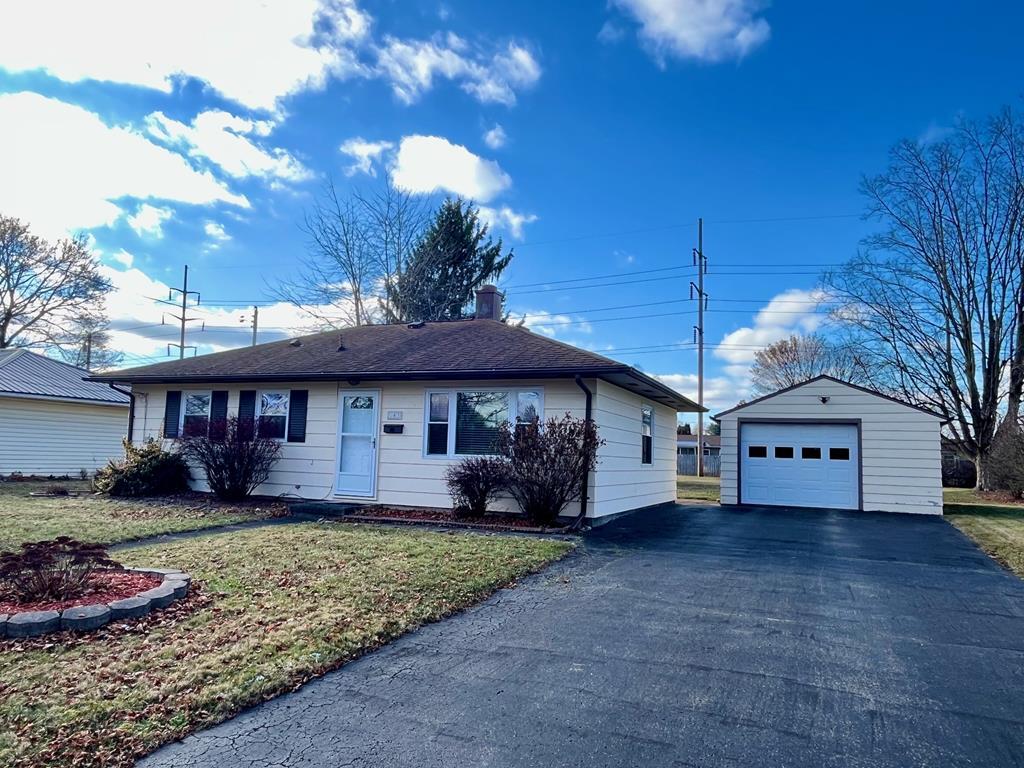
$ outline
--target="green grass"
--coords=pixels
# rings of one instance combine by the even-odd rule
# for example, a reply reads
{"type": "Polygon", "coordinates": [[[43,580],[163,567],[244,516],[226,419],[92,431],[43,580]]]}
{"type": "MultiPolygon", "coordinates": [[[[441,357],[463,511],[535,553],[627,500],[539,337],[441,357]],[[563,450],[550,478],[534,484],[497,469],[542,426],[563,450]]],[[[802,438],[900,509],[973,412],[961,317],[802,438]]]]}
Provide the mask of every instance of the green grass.
{"type": "Polygon", "coordinates": [[[566,553],[572,546],[560,541],[520,537],[438,533],[337,523],[307,523],[254,529],[132,548],[117,554],[127,564],[183,568],[194,575],[200,585],[186,601],[131,625],[113,626],[79,638],[64,634],[28,641],[0,641],[0,766],[128,765],[156,747],[230,717],[243,708],[285,692],[417,626],[457,611],[566,553]]]}
{"type": "Polygon", "coordinates": [[[0,552],[16,549],[22,542],[50,539],[60,535],[68,535],[83,541],[111,543],[166,533],[185,531],[267,517],[284,510],[281,505],[252,503],[233,505],[219,503],[209,497],[193,494],[174,499],[113,499],[92,494],[84,481],[65,482],[0,482],[0,552]],[[40,492],[55,485],[81,492],[81,496],[57,497],[32,497],[30,492],[40,492]]]}
{"type": "Polygon", "coordinates": [[[992,494],[980,494],[972,489],[956,489],[946,488],[944,492],[944,513],[947,520],[976,542],[980,548],[1019,576],[1024,577],[1024,503],[999,503],[991,499],[992,494]]]}
{"type": "Polygon", "coordinates": [[[720,498],[720,479],[716,477],[701,477],[677,475],[677,498],[683,500],[695,500],[713,502],[718,502],[720,498]]]}

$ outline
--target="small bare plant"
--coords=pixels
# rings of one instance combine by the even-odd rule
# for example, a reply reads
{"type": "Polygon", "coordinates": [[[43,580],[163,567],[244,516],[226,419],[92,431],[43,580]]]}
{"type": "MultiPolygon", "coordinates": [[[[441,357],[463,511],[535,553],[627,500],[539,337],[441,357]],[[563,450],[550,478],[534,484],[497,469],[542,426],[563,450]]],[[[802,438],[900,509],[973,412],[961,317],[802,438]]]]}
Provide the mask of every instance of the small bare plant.
{"type": "Polygon", "coordinates": [[[233,416],[221,422],[210,423],[210,434],[183,438],[181,442],[181,453],[188,461],[198,465],[204,470],[210,489],[219,499],[233,501],[244,499],[269,478],[270,473],[279,458],[281,446],[279,441],[257,434],[252,420],[241,420],[233,416]]]}
{"type": "Polygon", "coordinates": [[[454,503],[454,511],[457,516],[474,517],[481,517],[485,515],[489,504],[495,500],[507,481],[507,463],[499,457],[485,456],[466,457],[446,470],[445,479],[454,503]]]}
{"type": "Polygon", "coordinates": [[[0,553],[0,580],[6,584],[20,602],[32,602],[42,600],[64,600],[76,597],[82,593],[93,573],[98,569],[109,569],[120,568],[121,564],[109,557],[103,545],[86,543],[64,536],[51,540],[22,543],[20,551],[0,553]]]}

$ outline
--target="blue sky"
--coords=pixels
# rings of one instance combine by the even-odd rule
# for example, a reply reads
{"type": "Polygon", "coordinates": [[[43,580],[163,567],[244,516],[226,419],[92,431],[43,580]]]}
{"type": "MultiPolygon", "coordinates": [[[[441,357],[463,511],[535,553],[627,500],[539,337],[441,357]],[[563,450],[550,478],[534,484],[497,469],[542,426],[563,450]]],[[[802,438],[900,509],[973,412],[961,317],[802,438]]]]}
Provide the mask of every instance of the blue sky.
{"type": "Polygon", "coordinates": [[[204,352],[247,343],[245,304],[260,303],[266,341],[302,324],[300,315],[270,298],[266,285],[290,274],[305,249],[298,222],[328,176],[343,188],[373,189],[386,175],[403,188],[439,199],[447,192],[475,198],[516,257],[502,281],[511,307],[535,329],[639,366],[691,395],[694,389],[693,303],[687,301],[697,216],[704,216],[710,302],[706,321],[708,400],[712,408],[729,406],[748,393],[747,371],[754,349],[791,333],[822,327],[814,292],[821,270],[851,257],[868,229],[857,188],[861,174],[883,169],[888,147],[900,138],[934,141],[960,116],[980,118],[1020,99],[1022,64],[1016,32],[1024,25],[1024,8],[1014,3],[767,3],[744,0],[622,0],[563,3],[398,2],[287,0],[256,5],[240,2],[32,3],[9,12],[0,36],[0,211],[23,218],[45,236],[88,231],[117,289],[109,305],[118,344],[132,364],[161,359],[176,330],[160,325],[163,298],[187,262],[203,301],[188,339],[204,352]]]}

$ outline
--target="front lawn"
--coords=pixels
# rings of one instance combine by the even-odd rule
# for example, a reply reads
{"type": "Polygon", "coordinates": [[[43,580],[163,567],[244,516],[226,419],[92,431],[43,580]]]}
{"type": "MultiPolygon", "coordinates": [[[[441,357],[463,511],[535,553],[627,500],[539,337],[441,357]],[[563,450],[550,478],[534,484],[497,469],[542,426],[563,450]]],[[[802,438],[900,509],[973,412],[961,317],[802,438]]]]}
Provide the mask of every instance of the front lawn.
{"type": "Polygon", "coordinates": [[[439,533],[336,523],[304,523],[253,529],[136,547],[116,553],[125,564],[184,568],[199,584],[186,601],[132,625],[113,625],[81,638],[63,634],[27,641],[0,641],[0,766],[109,765],[125,766],[161,745],[230,717],[241,709],[287,691],[415,627],[463,608],[566,553],[572,546],[564,542],[505,536],[439,533]]]}
{"type": "Polygon", "coordinates": [[[113,499],[92,494],[87,483],[79,481],[64,482],[0,482],[0,552],[16,549],[22,542],[50,539],[60,535],[68,535],[83,541],[112,543],[160,534],[192,530],[262,518],[285,512],[282,504],[269,503],[223,504],[205,495],[191,494],[169,499],[113,499]],[[42,492],[52,486],[60,486],[83,494],[79,496],[55,497],[32,497],[31,492],[42,492]]]}
{"type": "Polygon", "coordinates": [[[988,499],[988,494],[980,494],[970,489],[944,489],[944,512],[946,519],[975,541],[985,552],[1024,579],[1024,504],[1012,504],[994,503],[988,499]]]}
{"type": "Polygon", "coordinates": [[[677,498],[681,500],[694,500],[718,503],[720,499],[720,479],[716,477],[701,477],[677,475],[677,498]]]}

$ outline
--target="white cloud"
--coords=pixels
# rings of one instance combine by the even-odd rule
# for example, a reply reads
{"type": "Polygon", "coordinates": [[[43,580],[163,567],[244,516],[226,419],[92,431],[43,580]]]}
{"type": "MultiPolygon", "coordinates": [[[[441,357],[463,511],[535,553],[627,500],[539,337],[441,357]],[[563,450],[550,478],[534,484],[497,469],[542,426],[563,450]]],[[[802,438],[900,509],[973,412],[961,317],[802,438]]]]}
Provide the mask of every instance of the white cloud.
{"type": "Polygon", "coordinates": [[[634,18],[640,24],[639,37],[661,64],[668,57],[702,60],[711,62],[743,57],[768,40],[770,36],[770,27],[766,20],[758,15],[766,4],[763,0],[612,0],[613,4],[634,18]]]}
{"type": "Polygon", "coordinates": [[[511,179],[496,162],[483,159],[471,152],[463,146],[452,143],[441,137],[414,135],[405,137],[401,140],[394,165],[391,171],[392,180],[399,187],[411,193],[429,193],[442,190],[480,202],[488,202],[511,185],[511,179]]]}
{"type": "Polygon", "coordinates": [[[207,236],[218,242],[225,242],[230,240],[231,236],[227,234],[222,225],[217,222],[208,220],[204,225],[204,231],[207,236]]]}
{"type": "Polygon", "coordinates": [[[353,159],[353,163],[345,168],[345,176],[352,176],[359,173],[375,176],[377,172],[373,164],[380,158],[382,154],[393,149],[394,143],[386,141],[369,141],[356,137],[342,143],[338,150],[353,159]]]}
{"type": "Polygon", "coordinates": [[[4,178],[0,186],[0,211],[26,220],[38,234],[53,238],[71,231],[112,224],[124,213],[120,198],[129,197],[141,200],[161,200],[200,205],[223,203],[248,208],[247,198],[234,193],[209,173],[196,171],[182,156],[153,143],[128,126],[109,126],[95,114],[77,106],[29,92],[0,95],[0,164],[4,178]]]}
{"type": "Polygon", "coordinates": [[[131,268],[134,262],[134,255],[122,249],[121,249],[109,257],[126,268],[131,268]]]}
{"type": "Polygon", "coordinates": [[[147,204],[142,204],[133,215],[127,217],[128,224],[140,237],[149,236],[160,239],[163,235],[162,227],[163,223],[171,218],[173,214],[172,210],[147,204]]]}
{"type": "Polygon", "coordinates": [[[267,148],[258,141],[274,129],[274,122],[245,119],[220,110],[212,110],[199,113],[190,124],[171,119],[159,111],[146,116],[146,127],[151,136],[176,148],[181,148],[191,157],[211,163],[235,178],[257,177],[295,182],[309,179],[313,174],[287,151],[279,148],[267,148]]]}
{"type": "MultiPolygon", "coordinates": [[[[730,407],[736,404],[740,398],[746,396],[748,392],[737,387],[737,383],[729,377],[720,376],[718,377],[706,377],[704,383],[704,405],[713,411],[730,407]]],[[[698,400],[698,378],[696,374],[686,373],[674,373],[670,374],[651,374],[657,379],[694,402],[698,400]]]]}
{"type": "Polygon", "coordinates": [[[351,0],[263,0],[257,4],[246,0],[179,0],[173,4],[138,0],[107,0],[100,11],[93,4],[68,1],[22,3],[8,12],[0,31],[0,66],[14,73],[40,69],[66,82],[76,82],[88,79],[129,84],[171,93],[179,78],[197,78],[230,100],[253,109],[274,110],[279,99],[303,90],[322,87],[330,74],[345,75],[361,70],[351,50],[368,37],[372,19],[351,0]]]}
{"type": "Polygon", "coordinates": [[[515,211],[506,205],[496,208],[485,206],[478,206],[478,211],[481,219],[493,229],[503,229],[507,231],[516,239],[521,239],[523,235],[523,229],[525,225],[535,222],[538,218],[535,214],[526,214],[515,211]]]}
{"type": "Polygon", "coordinates": [[[546,312],[539,310],[526,310],[524,314],[511,314],[511,321],[522,319],[524,326],[534,332],[553,338],[566,332],[585,334],[591,334],[594,327],[582,317],[572,315],[546,312]]]}
{"type": "Polygon", "coordinates": [[[495,124],[492,128],[486,131],[483,136],[484,143],[491,149],[496,150],[502,148],[507,142],[507,135],[503,127],[499,124],[495,124]]]}
{"type": "Polygon", "coordinates": [[[749,372],[757,351],[770,344],[793,335],[812,333],[822,326],[828,316],[816,310],[818,306],[829,297],[821,290],[790,289],[777,295],[755,315],[753,324],[728,333],[714,349],[714,356],[725,362],[724,369],[737,387],[749,392],[750,379],[749,372]]]}
{"type": "Polygon", "coordinates": [[[453,33],[435,36],[429,40],[407,40],[386,36],[377,51],[377,72],[387,79],[399,100],[407,104],[415,102],[425,92],[433,87],[435,79],[440,78],[458,82],[461,88],[483,103],[516,104],[516,91],[530,88],[541,76],[540,66],[529,50],[515,43],[511,43],[493,54],[476,51],[464,40],[453,33]]]}

